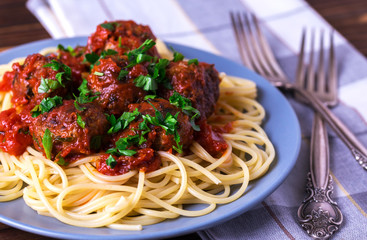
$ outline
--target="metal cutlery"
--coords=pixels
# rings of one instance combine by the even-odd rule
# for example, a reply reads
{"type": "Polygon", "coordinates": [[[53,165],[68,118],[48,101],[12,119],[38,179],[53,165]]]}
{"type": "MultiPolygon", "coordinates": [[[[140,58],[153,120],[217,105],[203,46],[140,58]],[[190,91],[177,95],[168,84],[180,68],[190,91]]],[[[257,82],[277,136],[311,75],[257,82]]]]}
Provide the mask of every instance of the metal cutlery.
{"type": "Polygon", "coordinates": [[[258,21],[253,15],[239,14],[230,13],[231,19],[233,27],[243,63],[249,68],[260,74],[268,80],[275,86],[287,90],[293,91],[303,99],[305,99],[309,102],[316,112],[320,113],[321,116],[338,135],[350,150],[352,154],[359,164],[367,171],[367,150],[354,134],[349,130],[341,120],[335,116],[321,100],[317,97],[315,93],[290,82],[277,63],[270,47],[260,29],[258,21]]]}
{"type": "MultiPolygon", "coordinates": [[[[299,208],[297,213],[298,219],[301,225],[312,238],[317,239],[326,239],[332,236],[339,228],[343,220],[343,215],[336,203],[331,198],[331,194],[333,190],[332,181],[332,177],[329,173],[329,148],[327,131],[323,120],[319,114],[315,112],[311,137],[310,171],[308,175],[308,181],[306,189],[309,194],[304,200],[299,208]]],[[[310,58],[307,69],[304,59],[305,39],[306,34],[305,30],[302,37],[301,52],[299,57],[296,82],[298,86],[315,93],[319,99],[329,106],[337,105],[337,76],[332,33],[330,36],[330,47],[328,59],[328,70],[326,74],[324,68],[323,32],[321,35],[320,40],[319,61],[314,65],[314,35],[312,32],[310,58]],[[317,73],[314,69],[314,66],[318,66],[317,73]]]]}

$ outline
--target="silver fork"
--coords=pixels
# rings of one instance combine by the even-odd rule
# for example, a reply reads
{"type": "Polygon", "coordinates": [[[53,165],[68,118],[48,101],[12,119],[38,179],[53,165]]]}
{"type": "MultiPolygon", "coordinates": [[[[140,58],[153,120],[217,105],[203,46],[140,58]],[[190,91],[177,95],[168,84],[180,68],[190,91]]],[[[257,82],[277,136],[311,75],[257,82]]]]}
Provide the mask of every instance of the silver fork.
{"type": "MultiPolygon", "coordinates": [[[[323,120],[319,114],[315,113],[311,137],[310,171],[308,175],[308,181],[306,190],[309,194],[302,203],[298,210],[298,219],[301,225],[312,238],[317,239],[326,239],[339,229],[339,227],[343,220],[343,216],[336,202],[333,201],[330,196],[333,190],[332,182],[332,178],[329,172],[329,148],[327,131],[323,120]]],[[[321,100],[329,106],[337,105],[337,73],[334,53],[333,40],[333,34],[330,35],[330,45],[328,70],[326,75],[324,68],[324,62],[323,33],[321,31],[319,56],[317,72],[314,69],[314,33],[312,33],[310,55],[307,69],[305,69],[304,59],[305,39],[306,35],[304,30],[302,37],[301,48],[298,65],[296,83],[299,86],[314,92],[321,100]]]]}
{"type": "Polygon", "coordinates": [[[260,29],[258,21],[255,16],[251,15],[236,13],[238,14],[231,13],[230,16],[243,63],[249,68],[260,74],[268,80],[275,86],[289,91],[293,91],[303,99],[306,99],[311,105],[322,117],[337,134],[350,150],[352,154],[359,164],[367,171],[367,150],[354,134],[348,129],[342,121],[331,112],[328,108],[316,95],[311,89],[305,89],[290,82],[279,66],[274,56],[270,47],[260,29]]]}

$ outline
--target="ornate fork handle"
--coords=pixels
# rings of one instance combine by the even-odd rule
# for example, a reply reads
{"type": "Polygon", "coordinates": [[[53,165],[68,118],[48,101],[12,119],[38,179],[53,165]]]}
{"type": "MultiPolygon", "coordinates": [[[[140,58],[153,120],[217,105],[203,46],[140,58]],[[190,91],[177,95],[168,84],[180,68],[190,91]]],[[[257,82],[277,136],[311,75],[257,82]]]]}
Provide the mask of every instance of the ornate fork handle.
{"type": "Polygon", "coordinates": [[[367,150],[362,144],[343,122],[342,122],[334,115],[332,111],[331,111],[318,99],[316,95],[310,92],[296,86],[292,84],[276,81],[279,83],[278,87],[282,87],[289,90],[293,90],[305,99],[309,101],[309,102],[313,107],[316,112],[318,112],[334,131],[341,139],[351,151],[351,152],[358,163],[367,171],[367,150]]]}
{"type": "Polygon", "coordinates": [[[308,182],[306,190],[309,194],[298,209],[298,219],[302,227],[306,230],[309,235],[315,239],[327,239],[338,229],[343,220],[343,216],[335,201],[333,201],[330,196],[333,190],[332,182],[332,178],[329,174],[329,151],[326,128],[322,120],[318,114],[316,114],[313,129],[311,143],[310,173],[308,175],[308,182]]]}

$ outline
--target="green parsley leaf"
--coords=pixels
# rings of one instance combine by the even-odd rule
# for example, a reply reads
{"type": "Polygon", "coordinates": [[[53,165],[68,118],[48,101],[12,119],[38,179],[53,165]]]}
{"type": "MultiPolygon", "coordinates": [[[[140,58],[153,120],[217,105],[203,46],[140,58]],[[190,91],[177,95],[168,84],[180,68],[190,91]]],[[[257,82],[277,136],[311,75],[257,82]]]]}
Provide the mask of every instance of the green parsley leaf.
{"type": "Polygon", "coordinates": [[[100,24],[101,27],[106,29],[110,31],[114,31],[115,29],[116,23],[112,22],[113,23],[104,23],[100,24]]]}
{"type": "Polygon", "coordinates": [[[93,74],[97,76],[103,76],[104,74],[104,73],[96,71],[93,73],[93,74]]]}
{"type": "Polygon", "coordinates": [[[85,57],[86,61],[87,61],[91,64],[93,65],[94,64],[99,60],[99,55],[94,52],[87,54],[85,54],[85,57]]]}
{"type": "Polygon", "coordinates": [[[118,156],[132,156],[137,153],[136,152],[135,150],[126,149],[138,143],[140,138],[139,135],[132,135],[134,136],[129,136],[124,138],[120,138],[117,142],[116,140],[116,146],[115,148],[111,148],[106,151],[106,153],[109,153],[118,156]]]}
{"type": "Polygon", "coordinates": [[[65,75],[69,80],[71,76],[71,68],[68,66],[62,63],[61,63],[54,59],[49,63],[42,66],[45,67],[50,67],[52,70],[57,71],[61,70],[62,69],[64,71],[65,75]]]}
{"type": "Polygon", "coordinates": [[[62,44],[58,44],[57,49],[61,51],[67,51],[67,50],[62,44]]]}
{"type": "Polygon", "coordinates": [[[40,104],[35,106],[31,111],[32,115],[32,117],[36,117],[41,114],[48,112],[55,107],[62,104],[62,97],[56,96],[52,97],[48,97],[43,99],[40,104]]]}
{"type": "Polygon", "coordinates": [[[57,162],[57,164],[62,166],[66,166],[70,163],[66,161],[63,157],[59,156],[57,162]]]}
{"type": "Polygon", "coordinates": [[[42,77],[41,80],[40,85],[38,89],[38,93],[45,93],[50,92],[61,87],[61,85],[58,81],[51,79],[42,77]]]}
{"type": "Polygon", "coordinates": [[[173,95],[169,98],[170,103],[175,106],[182,109],[183,112],[190,117],[191,117],[190,122],[191,125],[195,131],[200,131],[200,127],[199,126],[195,124],[195,120],[200,117],[200,112],[195,108],[191,106],[191,100],[179,94],[178,92],[174,91],[173,95]]]}
{"type": "Polygon", "coordinates": [[[114,115],[108,116],[110,115],[105,115],[107,116],[107,120],[110,122],[111,126],[107,133],[110,134],[116,133],[122,129],[125,129],[131,122],[135,120],[136,117],[140,114],[137,108],[132,112],[124,112],[117,120],[116,117],[114,115]]]}
{"type": "Polygon", "coordinates": [[[79,103],[82,104],[93,102],[98,97],[100,93],[98,92],[93,93],[89,90],[88,85],[88,83],[86,79],[83,79],[82,84],[80,85],[78,89],[79,91],[79,95],[77,98],[74,94],[75,100],[74,104],[77,110],[82,111],[85,109],[81,107],[77,104],[79,103]]]}
{"type": "Polygon", "coordinates": [[[158,89],[158,86],[156,81],[151,76],[147,75],[148,76],[141,75],[135,79],[134,80],[135,85],[138,87],[142,88],[146,91],[150,91],[150,90],[154,91],[158,89]]]}
{"type": "Polygon", "coordinates": [[[107,158],[106,163],[109,167],[113,169],[116,165],[117,163],[117,162],[113,156],[111,155],[107,158]]]}
{"type": "MultiPolygon", "coordinates": [[[[169,113],[168,112],[164,118],[162,114],[162,113],[157,110],[152,103],[148,102],[155,110],[155,117],[148,115],[144,115],[142,116],[143,120],[148,122],[153,125],[161,127],[169,134],[174,135],[177,147],[173,146],[173,147],[177,152],[181,153],[182,151],[182,145],[179,144],[180,140],[180,137],[177,130],[178,129],[178,125],[179,123],[177,119],[179,114],[179,112],[174,115],[176,116],[174,116],[169,113]]],[[[144,125],[141,126],[142,127],[144,127],[144,125]]]]}
{"type": "Polygon", "coordinates": [[[193,64],[198,65],[198,59],[194,58],[195,59],[191,59],[188,61],[188,65],[193,64]]]}
{"type": "Polygon", "coordinates": [[[117,79],[120,81],[122,81],[124,77],[125,78],[129,73],[129,71],[122,69],[121,70],[119,74],[117,79]]]}
{"type": "Polygon", "coordinates": [[[100,60],[101,59],[102,59],[109,55],[116,55],[118,52],[112,49],[108,49],[101,52],[100,60]]]}
{"type": "Polygon", "coordinates": [[[143,98],[145,99],[143,100],[154,99],[158,96],[154,95],[147,95],[143,98]]]}
{"type": "Polygon", "coordinates": [[[84,122],[82,118],[77,112],[77,124],[84,129],[86,124],[85,121],[84,122]]]}
{"type": "Polygon", "coordinates": [[[50,159],[51,159],[52,155],[52,146],[53,144],[52,135],[49,129],[47,127],[46,129],[43,136],[42,141],[43,147],[47,158],[50,159]]]}
{"type": "Polygon", "coordinates": [[[122,46],[122,38],[120,35],[118,38],[118,47],[121,48],[122,46]]]}
{"type": "Polygon", "coordinates": [[[77,53],[75,51],[73,47],[69,46],[66,48],[62,45],[60,44],[59,43],[57,47],[59,51],[69,52],[71,55],[72,56],[76,56],[77,53]]]}
{"type": "MultiPolygon", "coordinates": [[[[143,54],[153,47],[156,43],[151,39],[147,39],[142,45],[137,48],[132,50],[127,53],[128,59],[130,63],[129,64],[127,67],[128,68],[136,65],[136,64],[140,63],[144,60],[149,58],[150,57],[144,57],[143,54]],[[139,62],[138,61],[139,58],[139,62]]],[[[150,60],[152,58],[148,59],[150,60]]]]}
{"type": "Polygon", "coordinates": [[[174,51],[173,54],[173,62],[183,61],[182,60],[184,59],[184,55],[174,50],[172,51],[174,51]]]}

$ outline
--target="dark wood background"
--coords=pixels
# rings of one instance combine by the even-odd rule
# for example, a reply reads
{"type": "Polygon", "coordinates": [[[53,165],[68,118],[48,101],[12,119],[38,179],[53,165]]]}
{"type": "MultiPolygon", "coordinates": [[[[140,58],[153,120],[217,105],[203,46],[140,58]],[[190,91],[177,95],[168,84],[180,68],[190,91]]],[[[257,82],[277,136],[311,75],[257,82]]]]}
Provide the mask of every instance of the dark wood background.
{"type": "MultiPolygon", "coordinates": [[[[305,0],[317,11],[364,55],[367,56],[367,0],[305,0]]],[[[25,6],[26,0],[0,0],[0,51],[15,46],[25,43],[42,39],[50,38],[50,36],[34,16],[29,12],[25,6]]],[[[18,230],[0,223],[0,240],[45,240],[50,238],[36,235],[18,230]]],[[[193,239],[200,239],[196,233],[184,236],[175,239],[195,240],[193,239]]]]}

